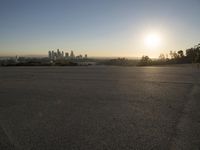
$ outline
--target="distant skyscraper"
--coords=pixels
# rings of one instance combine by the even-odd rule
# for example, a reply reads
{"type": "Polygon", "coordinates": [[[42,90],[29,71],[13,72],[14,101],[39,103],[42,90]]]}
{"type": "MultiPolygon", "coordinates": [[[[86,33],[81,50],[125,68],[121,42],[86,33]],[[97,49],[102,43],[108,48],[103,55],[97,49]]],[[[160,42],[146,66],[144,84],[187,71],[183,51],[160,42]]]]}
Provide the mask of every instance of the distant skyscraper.
{"type": "Polygon", "coordinates": [[[64,58],[64,52],[62,50],[62,58],[64,58]]]}
{"type": "Polygon", "coordinates": [[[69,58],[69,53],[67,51],[65,54],[65,58],[69,58]]]}
{"type": "Polygon", "coordinates": [[[59,49],[57,49],[57,53],[59,56],[60,53],[59,49]]]}
{"type": "Polygon", "coordinates": [[[48,54],[49,54],[49,59],[52,59],[52,52],[50,50],[48,54]]]}
{"type": "Polygon", "coordinates": [[[50,59],[55,60],[55,55],[54,51],[51,52],[52,58],[50,59]]]}
{"type": "Polygon", "coordinates": [[[75,56],[73,51],[71,51],[70,56],[70,58],[74,58],[75,56]]]}

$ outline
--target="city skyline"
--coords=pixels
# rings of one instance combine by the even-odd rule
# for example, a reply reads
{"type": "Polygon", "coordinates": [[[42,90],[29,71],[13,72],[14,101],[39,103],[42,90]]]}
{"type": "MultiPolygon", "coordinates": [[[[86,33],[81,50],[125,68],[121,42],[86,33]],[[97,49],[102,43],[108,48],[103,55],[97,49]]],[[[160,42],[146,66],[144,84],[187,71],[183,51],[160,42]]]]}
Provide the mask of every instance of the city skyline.
{"type": "Polygon", "coordinates": [[[53,51],[48,51],[48,58],[51,60],[56,60],[71,59],[87,59],[88,55],[86,54],[83,55],[81,54],[76,55],[73,50],[70,50],[70,52],[68,51],[60,51],[60,49],[55,50],[57,51],[51,50],[53,51]]]}
{"type": "Polygon", "coordinates": [[[200,41],[199,37],[200,33],[199,26],[200,26],[199,9],[200,1],[196,0],[186,1],[188,0],[168,0],[170,1],[158,0],[149,1],[147,0],[116,0],[115,2],[103,0],[102,1],[94,0],[88,0],[84,1],[76,0],[75,1],[69,0],[65,1],[61,0],[57,1],[38,0],[34,1],[20,0],[16,1],[2,0],[0,8],[1,27],[0,30],[0,56],[31,55],[46,55],[46,51],[50,49],[71,49],[76,50],[76,53],[86,53],[92,57],[140,57],[143,55],[147,55],[151,57],[158,57],[160,53],[169,53],[170,50],[184,50],[198,44],[200,41]]]}

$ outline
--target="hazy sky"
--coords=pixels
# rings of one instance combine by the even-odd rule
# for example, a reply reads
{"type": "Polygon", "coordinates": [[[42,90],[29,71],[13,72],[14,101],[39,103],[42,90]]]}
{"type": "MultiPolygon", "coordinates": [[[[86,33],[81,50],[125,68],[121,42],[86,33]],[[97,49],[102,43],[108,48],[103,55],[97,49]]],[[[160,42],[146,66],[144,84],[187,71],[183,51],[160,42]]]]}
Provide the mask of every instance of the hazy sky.
{"type": "Polygon", "coordinates": [[[167,52],[171,50],[177,50],[189,48],[200,42],[200,0],[0,0],[0,56],[7,55],[12,55],[47,54],[47,51],[59,48],[65,51],[74,50],[75,54],[86,53],[90,56],[137,56],[148,55],[151,57],[157,57],[162,52],[167,52]],[[155,33],[159,34],[160,41],[160,45],[154,48],[146,46],[144,40],[149,33],[155,33]]]}

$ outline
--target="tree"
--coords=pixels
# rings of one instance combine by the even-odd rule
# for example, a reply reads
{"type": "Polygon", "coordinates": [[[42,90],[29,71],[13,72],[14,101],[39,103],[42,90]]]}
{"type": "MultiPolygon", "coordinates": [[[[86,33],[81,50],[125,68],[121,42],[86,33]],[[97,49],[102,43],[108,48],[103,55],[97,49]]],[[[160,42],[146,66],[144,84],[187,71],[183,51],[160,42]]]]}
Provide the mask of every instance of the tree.
{"type": "Polygon", "coordinates": [[[186,50],[186,57],[189,63],[200,63],[200,43],[196,45],[192,48],[186,50]]]}
{"type": "Polygon", "coordinates": [[[177,59],[178,57],[178,55],[175,50],[174,52],[172,51],[171,50],[169,54],[172,60],[173,59],[177,59]]]}
{"type": "Polygon", "coordinates": [[[163,61],[165,60],[165,55],[164,54],[160,54],[159,59],[163,61]]]}
{"type": "Polygon", "coordinates": [[[179,57],[180,58],[184,57],[184,54],[182,50],[180,50],[177,52],[179,57]]]}
{"type": "Polygon", "coordinates": [[[144,66],[151,65],[152,64],[152,60],[147,56],[142,56],[142,57],[139,63],[140,66],[144,66]]]}

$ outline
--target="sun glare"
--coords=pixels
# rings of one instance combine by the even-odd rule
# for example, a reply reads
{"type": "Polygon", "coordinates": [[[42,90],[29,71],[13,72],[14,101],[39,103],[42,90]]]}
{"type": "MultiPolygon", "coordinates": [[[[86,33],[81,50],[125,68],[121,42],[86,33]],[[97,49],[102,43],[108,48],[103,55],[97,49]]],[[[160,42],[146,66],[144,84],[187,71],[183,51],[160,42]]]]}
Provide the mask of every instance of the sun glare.
{"type": "Polygon", "coordinates": [[[146,35],[145,39],[145,43],[148,48],[154,48],[158,47],[161,43],[161,38],[159,34],[155,33],[148,33],[150,34],[146,35]]]}

